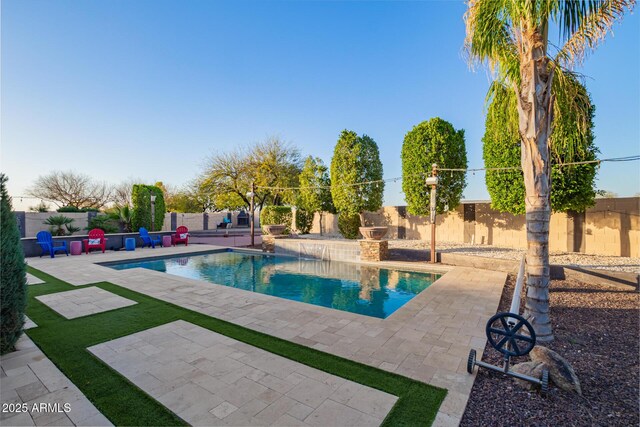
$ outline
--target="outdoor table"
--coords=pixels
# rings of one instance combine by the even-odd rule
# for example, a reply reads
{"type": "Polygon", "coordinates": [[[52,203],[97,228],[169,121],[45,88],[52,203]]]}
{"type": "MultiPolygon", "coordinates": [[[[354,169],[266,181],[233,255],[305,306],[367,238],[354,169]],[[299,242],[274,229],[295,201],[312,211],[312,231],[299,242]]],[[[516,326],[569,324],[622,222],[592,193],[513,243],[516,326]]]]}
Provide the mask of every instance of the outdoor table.
{"type": "Polygon", "coordinates": [[[81,255],[82,253],[82,242],[80,241],[71,241],[70,244],[70,251],[71,255],[81,255]]]}
{"type": "Polygon", "coordinates": [[[136,239],[134,238],[126,238],[125,241],[125,247],[127,251],[134,251],[135,249],[136,243],[136,239]]]}
{"type": "Polygon", "coordinates": [[[170,247],[171,245],[171,236],[169,235],[167,236],[163,236],[162,239],[162,246],[165,247],[170,247]]]}

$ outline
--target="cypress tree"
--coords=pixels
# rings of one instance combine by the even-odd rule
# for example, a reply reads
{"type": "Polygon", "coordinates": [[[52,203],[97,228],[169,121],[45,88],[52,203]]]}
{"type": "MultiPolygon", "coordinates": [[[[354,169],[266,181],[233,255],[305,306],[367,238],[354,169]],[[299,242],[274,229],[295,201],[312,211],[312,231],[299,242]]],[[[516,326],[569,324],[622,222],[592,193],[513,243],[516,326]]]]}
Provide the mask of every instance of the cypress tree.
{"type": "Polygon", "coordinates": [[[12,210],[11,199],[7,191],[6,186],[7,176],[0,173],[0,307],[0,355],[13,350],[16,342],[22,333],[27,290],[26,281],[26,267],[23,250],[16,218],[12,210]]]}

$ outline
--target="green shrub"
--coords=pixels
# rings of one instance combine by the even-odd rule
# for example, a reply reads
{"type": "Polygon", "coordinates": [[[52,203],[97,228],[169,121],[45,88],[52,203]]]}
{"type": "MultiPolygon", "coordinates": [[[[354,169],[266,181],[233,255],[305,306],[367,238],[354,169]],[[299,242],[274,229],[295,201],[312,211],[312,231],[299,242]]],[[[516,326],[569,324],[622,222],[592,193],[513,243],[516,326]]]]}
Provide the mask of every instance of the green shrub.
{"type": "Polygon", "coordinates": [[[88,226],[85,228],[88,232],[93,229],[99,229],[107,233],[116,233],[120,231],[117,222],[109,216],[104,214],[102,215],[97,215],[89,220],[88,226]]]}
{"type": "Polygon", "coordinates": [[[297,209],[295,217],[296,219],[296,225],[297,231],[301,234],[308,234],[313,226],[314,212],[310,212],[302,209],[297,209]]]}
{"type": "Polygon", "coordinates": [[[163,192],[161,188],[152,185],[134,184],[132,190],[132,196],[133,210],[131,216],[133,231],[138,231],[140,227],[144,227],[150,230],[161,231],[163,224],[166,210],[163,192]],[[151,227],[152,220],[151,217],[151,194],[156,195],[155,204],[155,210],[154,227],[151,227]]]}
{"type": "MultiPolygon", "coordinates": [[[[572,210],[581,212],[595,203],[595,181],[597,169],[596,164],[587,164],[564,167],[557,167],[559,163],[595,160],[598,152],[594,139],[593,131],[595,108],[590,102],[587,90],[581,83],[576,81],[573,87],[576,92],[575,99],[589,102],[587,127],[581,131],[581,119],[558,99],[554,105],[554,125],[550,140],[551,185],[550,192],[551,208],[558,213],[572,210]]],[[[516,96],[513,90],[498,86],[494,90],[492,101],[487,112],[483,142],[483,157],[486,168],[513,167],[519,168],[521,164],[521,153],[516,96]]],[[[492,206],[496,210],[519,214],[525,214],[525,188],[522,170],[487,171],[485,179],[492,206]]]]}
{"type": "Polygon", "coordinates": [[[58,209],[57,208],[57,212],[62,213],[71,213],[92,212],[97,212],[100,210],[96,208],[85,207],[83,208],[79,208],[75,206],[64,206],[58,209]]]}
{"type": "Polygon", "coordinates": [[[81,230],[80,228],[73,225],[74,219],[67,217],[63,215],[55,215],[48,218],[42,223],[50,226],[49,229],[50,233],[55,236],[63,236],[70,235],[81,230]]]}
{"type": "Polygon", "coordinates": [[[282,224],[287,226],[285,234],[289,234],[291,232],[292,218],[292,211],[291,207],[287,206],[265,206],[260,213],[260,225],[275,225],[282,224]]]}
{"type": "Polygon", "coordinates": [[[371,182],[383,180],[383,167],[379,154],[377,143],[367,135],[359,136],[353,131],[343,130],[335,147],[330,167],[331,193],[333,203],[338,212],[343,212],[350,215],[359,214],[364,227],[364,211],[376,211],[382,207],[384,187],[384,182],[371,182]],[[367,184],[354,185],[362,182],[370,182],[367,184]]]}
{"type": "MultiPolygon", "coordinates": [[[[415,215],[428,215],[430,211],[430,189],[425,184],[425,176],[431,176],[432,164],[447,168],[467,169],[467,159],[464,134],[464,130],[457,130],[448,122],[440,118],[436,117],[427,121],[421,122],[405,135],[401,153],[402,161],[402,187],[408,207],[408,212],[415,215]]],[[[453,210],[458,206],[466,183],[465,172],[445,172],[438,175],[436,211],[440,214],[445,212],[446,208],[453,210]]]]}
{"type": "Polygon", "coordinates": [[[0,355],[13,350],[16,342],[22,333],[27,292],[26,277],[26,267],[18,224],[12,209],[11,199],[8,194],[6,188],[7,176],[0,174],[0,301],[0,355]]]}
{"type": "Polygon", "coordinates": [[[343,237],[347,239],[356,239],[360,236],[359,229],[361,222],[359,214],[355,214],[339,213],[338,218],[338,228],[343,237]]]}

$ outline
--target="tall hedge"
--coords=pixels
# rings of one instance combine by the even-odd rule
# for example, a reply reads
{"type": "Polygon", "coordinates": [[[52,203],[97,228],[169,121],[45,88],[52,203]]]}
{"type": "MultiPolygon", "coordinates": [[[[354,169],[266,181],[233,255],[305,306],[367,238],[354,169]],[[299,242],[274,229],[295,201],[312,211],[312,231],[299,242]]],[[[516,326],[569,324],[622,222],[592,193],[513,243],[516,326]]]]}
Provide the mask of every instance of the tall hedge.
{"type": "MultiPolygon", "coordinates": [[[[575,81],[576,99],[582,99],[590,104],[588,126],[583,130],[579,128],[575,114],[563,105],[562,100],[556,100],[554,108],[554,127],[550,138],[551,156],[551,206],[554,211],[564,212],[569,210],[582,211],[594,204],[596,194],[595,187],[596,165],[592,164],[560,167],[555,165],[571,162],[595,160],[599,149],[594,145],[593,120],[595,109],[591,103],[586,87],[575,81]]],[[[520,167],[521,163],[520,140],[518,126],[518,115],[515,95],[512,90],[497,85],[493,90],[493,97],[487,112],[485,133],[483,139],[483,155],[485,167],[520,167]]],[[[493,209],[522,215],[525,211],[525,194],[524,179],[521,170],[508,170],[506,171],[487,171],[485,180],[492,204],[493,209]]]]}
{"type": "Polygon", "coordinates": [[[313,221],[315,212],[308,211],[300,208],[298,208],[295,213],[296,227],[297,231],[301,234],[308,234],[313,226],[313,221]]]}
{"type": "MultiPolygon", "coordinates": [[[[416,215],[428,215],[430,210],[430,190],[425,183],[425,176],[431,176],[432,164],[436,164],[443,168],[456,168],[467,169],[467,159],[464,130],[455,130],[452,124],[440,118],[436,117],[427,121],[421,122],[405,135],[401,153],[402,163],[402,186],[410,213],[416,215]]],[[[444,172],[439,174],[439,179],[437,190],[436,212],[443,213],[446,209],[453,210],[459,205],[463,190],[466,186],[466,177],[464,172],[444,172]]]]}
{"type": "Polygon", "coordinates": [[[359,136],[354,131],[343,130],[334,149],[330,170],[331,174],[331,193],[334,205],[337,211],[349,215],[360,215],[361,225],[365,226],[363,212],[368,211],[376,211],[382,207],[384,187],[384,182],[354,185],[358,183],[383,180],[383,167],[380,159],[378,146],[374,140],[367,135],[359,136]]]}
{"type": "Polygon", "coordinates": [[[360,236],[359,228],[361,224],[361,220],[359,215],[350,214],[346,213],[339,213],[338,218],[338,227],[339,231],[344,238],[349,239],[358,239],[360,236]]]}
{"type": "Polygon", "coordinates": [[[155,220],[154,218],[155,231],[160,231],[163,226],[166,209],[163,192],[161,188],[152,185],[134,184],[132,190],[132,201],[133,205],[132,218],[132,226],[134,231],[137,231],[140,227],[144,227],[151,231],[151,194],[156,195],[155,204],[155,220]]]}
{"type": "Polygon", "coordinates": [[[16,218],[12,210],[12,204],[6,188],[7,175],[0,174],[0,288],[0,355],[13,350],[16,342],[22,333],[27,292],[26,267],[19,230],[16,218]]]}
{"type": "Polygon", "coordinates": [[[263,208],[260,213],[260,223],[262,226],[267,225],[278,225],[282,224],[287,226],[285,234],[289,234],[291,231],[292,222],[293,218],[292,213],[292,208],[288,206],[277,206],[271,205],[263,208]]]}

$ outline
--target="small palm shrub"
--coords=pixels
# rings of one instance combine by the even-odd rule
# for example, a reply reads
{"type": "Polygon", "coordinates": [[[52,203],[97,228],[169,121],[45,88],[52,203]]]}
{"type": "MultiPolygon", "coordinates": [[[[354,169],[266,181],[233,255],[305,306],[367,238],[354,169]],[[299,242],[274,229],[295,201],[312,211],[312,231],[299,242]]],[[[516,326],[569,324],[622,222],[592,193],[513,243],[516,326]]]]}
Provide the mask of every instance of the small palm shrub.
{"type": "Polygon", "coordinates": [[[117,233],[119,230],[119,228],[116,221],[112,219],[109,215],[97,215],[89,220],[88,226],[85,229],[88,231],[94,229],[99,229],[107,233],[117,233]]]}
{"type": "Polygon", "coordinates": [[[73,225],[74,219],[66,217],[63,215],[56,215],[50,217],[45,221],[43,223],[50,226],[49,229],[50,233],[55,236],[63,236],[70,235],[81,230],[80,228],[73,225]]]}
{"type": "Polygon", "coordinates": [[[15,216],[12,211],[11,200],[6,189],[7,178],[4,174],[0,174],[0,301],[0,355],[13,350],[16,342],[21,335],[24,322],[24,315],[27,289],[26,282],[26,268],[20,234],[15,216]]]}
{"type": "Polygon", "coordinates": [[[111,218],[119,223],[120,227],[123,232],[131,232],[133,228],[132,227],[132,211],[129,205],[120,206],[116,205],[109,213],[110,218],[111,218]]]}

